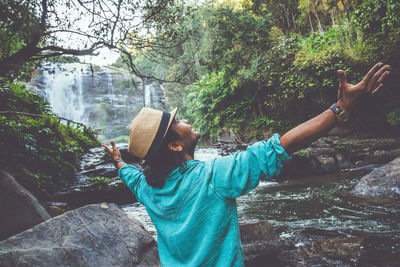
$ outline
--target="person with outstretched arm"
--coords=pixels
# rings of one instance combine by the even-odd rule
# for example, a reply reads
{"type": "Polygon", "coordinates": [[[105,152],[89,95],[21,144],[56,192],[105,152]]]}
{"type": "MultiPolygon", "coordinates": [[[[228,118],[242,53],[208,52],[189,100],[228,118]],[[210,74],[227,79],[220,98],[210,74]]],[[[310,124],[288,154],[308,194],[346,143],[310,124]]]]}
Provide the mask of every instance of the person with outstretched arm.
{"type": "Polygon", "coordinates": [[[357,85],[348,84],[344,70],[338,70],[339,80],[338,101],[322,113],[287,132],[281,138],[277,133],[268,140],[257,142],[250,146],[244,151],[209,161],[203,162],[194,159],[194,151],[200,135],[186,120],[176,120],[177,107],[169,113],[144,107],[132,121],[128,149],[130,153],[143,160],[143,172],[123,161],[120,153],[112,140],[110,148],[104,144],[104,149],[111,155],[120,177],[135,195],[138,201],[144,205],[157,230],[159,256],[162,266],[245,266],[240,240],[236,198],[251,191],[258,185],[261,178],[269,178],[280,173],[285,163],[290,160],[289,154],[307,146],[331,129],[341,120],[345,120],[347,112],[364,96],[376,94],[383,86],[383,82],[388,75],[390,66],[377,63],[357,85]]]}

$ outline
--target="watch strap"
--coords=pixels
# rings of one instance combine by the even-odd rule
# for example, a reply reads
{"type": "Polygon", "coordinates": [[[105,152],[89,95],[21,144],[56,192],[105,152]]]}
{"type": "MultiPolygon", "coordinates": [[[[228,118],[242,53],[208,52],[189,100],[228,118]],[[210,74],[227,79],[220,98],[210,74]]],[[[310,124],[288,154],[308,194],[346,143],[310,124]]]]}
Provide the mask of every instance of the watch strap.
{"type": "Polygon", "coordinates": [[[113,163],[116,168],[118,169],[118,164],[119,162],[123,162],[122,158],[118,158],[116,159],[115,159],[113,163]]]}
{"type": "Polygon", "coordinates": [[[338,120],[338,121],[343,122],[347,122],[349,118],[349,114],[348,114],[347,110],[346,110],[338,105],[337,103],[334,103],[330,108],[335,114],[338,120]]]}

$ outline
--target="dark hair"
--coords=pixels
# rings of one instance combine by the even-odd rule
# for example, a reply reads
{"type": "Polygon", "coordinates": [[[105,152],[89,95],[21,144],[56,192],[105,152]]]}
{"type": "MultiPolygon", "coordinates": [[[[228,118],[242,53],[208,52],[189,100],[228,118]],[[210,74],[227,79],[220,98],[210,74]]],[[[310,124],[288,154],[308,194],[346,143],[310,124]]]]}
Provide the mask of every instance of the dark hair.
{"type": "Polygon", "coordinates": [[[168,144],[175,141],[179,140],[180,138],[178,134],[170,128],[167,133],[157,152],[143,163],[144,173],[148,184],[153,187],[162,188],[165,183],[165,179],[171,171],[182,165],[186,160],[184,155],[182,151],[173,151],[168,148],[168,144]]]}

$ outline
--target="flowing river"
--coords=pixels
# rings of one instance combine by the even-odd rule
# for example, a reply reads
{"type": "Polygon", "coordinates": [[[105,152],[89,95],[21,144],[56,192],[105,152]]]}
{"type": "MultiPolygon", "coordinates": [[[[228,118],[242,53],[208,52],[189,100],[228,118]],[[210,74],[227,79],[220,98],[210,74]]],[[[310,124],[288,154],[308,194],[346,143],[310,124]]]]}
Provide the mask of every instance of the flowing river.
{"type": "MultiPolygon", "coordinates": [[[[400,266],[400,206],[398,201],[387,199],[379,199],[359,198],[349,193],[358,182],[360,178],[369,171],[364,170],[343,172],[330,175],[315,176],[301,179],[273,182],[262,181],[257,188],[248,194],[237,199],[239,222],[252,222],[262,220],[267,220],[272,223],[282,242],[288,244],[277,256],[278,260],[273,265],[290,266],[400,266]]],[[[141,221],[149,232],[156,237],[156,231],[143,206],[138,203],[123,207],[127,214],[141,221]]],[[[214,157],[218,157],[218,150],[200,149],[196,151],[195,158],[201,160],[208,160],[214,157]]]]}

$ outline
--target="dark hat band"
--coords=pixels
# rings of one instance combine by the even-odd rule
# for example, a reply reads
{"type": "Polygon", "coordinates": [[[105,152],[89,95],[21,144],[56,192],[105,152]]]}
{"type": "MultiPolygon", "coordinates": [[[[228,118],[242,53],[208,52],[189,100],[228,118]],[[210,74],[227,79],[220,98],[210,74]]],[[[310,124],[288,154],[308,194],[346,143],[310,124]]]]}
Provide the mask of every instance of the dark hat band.
{"type": "Polygon", "coordinates": [[[144,159],[147,160],[157,151],[161,144],[164,138],[163,138],[166,133],[168,126],[171,114],[167,112],[163,112],[160,124],[154,139],[144,159]]]}

